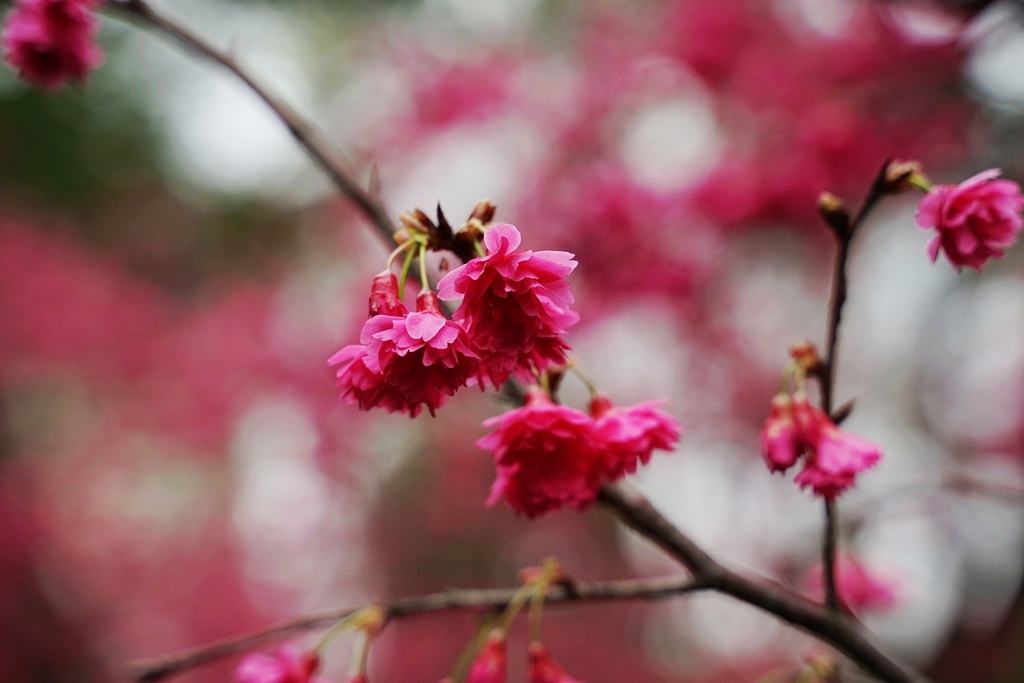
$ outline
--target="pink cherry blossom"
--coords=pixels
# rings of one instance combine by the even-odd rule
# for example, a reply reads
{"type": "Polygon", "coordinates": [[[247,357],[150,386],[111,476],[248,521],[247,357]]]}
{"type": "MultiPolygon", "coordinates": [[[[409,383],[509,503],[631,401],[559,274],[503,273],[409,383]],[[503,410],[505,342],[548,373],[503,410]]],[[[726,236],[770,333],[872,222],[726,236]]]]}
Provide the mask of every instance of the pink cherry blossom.
{"type": "Polygon", "coordinates": [[[529,647],[529,664],[528,683],[582,683],[574,678],[564,671],[554,660],[543,645],[538,642],[532,642],[529,647]]]}
{"type": "Polygon", "coordinates": [[[1017,182],[999,179],[999,169],[991,169],[980,173],[957,185],[937,185],[921,200],[917,213],[917,222],[921,228],[936,230],[935,234],[928,246],[928,253],[932,261],[936,260],[941,249],[952,263],[958,270],[964,266],[980,270],[990,259],[1002,257],[1009,248],[1013,246],[1024,227],[1021,211],[1024,207],[1024,197],[1017,182]]]}
{"type": "Polygon", "coordinates": [[[794,480],[802,488],[811,488],[815,494],[831,500],[853,485],[859,473],[874,466],[881,458],[880,450],[873,443],[841,430],[818,408],[812,405],[805,394],[799,392],[794,395],[780,394],[773,399],[772,411],[762,428],[761,437],[762,457],[771,472],[785,472],[803,456],[803,467],[794,480]]]}
{"type": "Polygon", "coordinates": [[[518,251],[522,237],[514,226],[505,224],[491,227],[483,237],[487,253],[448,273],[438,284],[439,295],[446,300],[463,299],[453,318],[462,323],[481,357],[480,380],[498,386],[511,376],[527,380],[537,371],[565,362],[568,346],[562,338],[568,328],[578,322],[579,316],[571,309],[574,299],[566,278],[577,265],[571,253],[560,251],[518,251]]]}
{"type": "Polygon", "coordinates": [[[802,488],[810,487],[819,496],[831,500],[853,485],[857,474],[872,467],[879,462],[881,455],[877,446],[866,440],[842,431],[830,424],[821,433],[813,449],[809,449],[804,461],[804,467],[794,480],[802,488]]]}
{"type": "Polygon", "coordinates": [[[336,369],[337,382],[343,399],[365,410],[375,407],[382,407],[391,412],[405,412],[415,418],[425,405],[431,414],[474,376],[478,367],[478,357],[469,344],[463,329],[458,323],[447,320],[440,312],[432,292],[424,291],[417,298],[417,311],[403,315],[374,315],[364,323],[359,344],[346,346],[333,355],[327,362],[336,369]]]}
{"type": "Polygon", "coordinates": [[[762,457],[771,472],[784,472],[795,464],[800,454],[797,441],[797,426],[793,414],[792,401],[787,394],[779,394],[772,399],[772,410],[763,427],[760,435],[762,457]]]}
{"type": "MultiPolygon", "coordinates": [[[[851,555],[844,555],[837,558],[835,570],[836,586],[839,598],[846,607],[856,613],[882,611],[891,607],[896,603],[896,586],[891,582],[873,574],[851,555]]],[[[820,563],[808,571],[802,582],[807,593],[820,600],[824,593],[823,569],[820,563]]]]}
{"type": "Polygon", "coordinates": [[[19,0],[8,17],[3,36],[5,55],[8,62],[17,69],[22,78],[40,87],[51,89],[70,81],[81,81],[102,62],[102,53],[95,43],[97,24],[93,9],[96,4],[95,0],[19,0]]]}
{"type": "Polygon", "coordinates": [[[471,665],[466,678],[466,683],[505,683],[507,666],[506,641],[504,633],[496,629],[489,634],[487,641],[474,660],[471,665]]]}
{"type": "Polygon", "coordinates": [[[615,407],[606,397],[600,396],[591,401],[590,411],[594,418],[594,430],[600,453],[608,479],[613,480],[636,471],[640,464],[647,464],[655,449],[670,451],[677,445],[681,430],[679,423],[671,416],[658,408],[663,402],[656,401],[646,402],[627,407],[615,407]]]}
{"type": "Polygon", "coordinates": [[[233,679],[234,683],[327,683],[326,679],[313,676],[319,668],[320,661],[316,654],[303,650],[293,645],[287,645],[279,648],[271,655],[260,653],[250,653],[241,661],[235,670],[233,679]]]}
{"type": "Polygon", "coordinates": [[[496,476],[487,504],[493,505],[503,498],[509,506],[531,518],[567,506],[583,509],[594,501],[604,476],[601,458],[597,454],[593,421],[581,411],[553,403],[539,387],[533,387],[524,406],[486,420],[483,425],[495,429],[476,443],[480,448],[491,451],[497,468],[496,476]]]}

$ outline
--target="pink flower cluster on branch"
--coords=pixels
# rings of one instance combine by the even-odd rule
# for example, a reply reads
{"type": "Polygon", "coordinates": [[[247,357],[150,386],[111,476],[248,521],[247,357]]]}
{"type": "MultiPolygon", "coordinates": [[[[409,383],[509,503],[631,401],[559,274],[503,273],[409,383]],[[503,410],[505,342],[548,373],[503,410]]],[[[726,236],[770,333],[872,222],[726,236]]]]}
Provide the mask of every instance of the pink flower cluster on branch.
{"type": "Polygon", "coordinates": [[[18,72],[22,78],[42,88],[55,89],[68,82],[78,82],[84,80],[90,72],[101,64],[104,55],[94,41],[98,29],[95,11],[99,0],[18,0],[8,18],[3,34],[5,58],[18,72]]]}
{"type": "Polygon", "coordinates": [[[791,396],[782,392],[773,399],[772,410],[761,431],[761,451],[765,462],[771,472],[785,472],[803,457],[803,468],[797,475],[795,481],[802,488],[810,488],[821,497],[832,500],[854,484],[859,473],[874,466],[882,457],[877,446],[859,437],[840,430],[825,413],[811,404],[805,393],[797,392],[791,396]]]}
{"type": "MultiPolygon", "coordinates": [[[[417,416],[425,406],[432,415],[451,396],[467,384],[498,386],[511,377],[530,378],[552,366],[564,363],[569,346],[561,336],[579,317],[572,309],[573,297],[566,279],[576,265],[570,253],[550,251],[518,251],[521,235],[513,225],[498,225],[487,230],[483,242],[487,253],[448,273],[438,285],[443,299],[463,299],[451,320],[446,318],[424,276],[415,312],[409,312],[399,295],[404,286],[388,269],[374,278],[371,288],[368,320],[364,323],[358,344],[343,347],[327,361],[334,369],[342,398],[366,410],[376,407],[417,416]]],[[[421,235],[412,238],[419,247],[422,260],[429,240],[421,235]]]]}
{"type": "Polygon", "coordinates": [[[529,517],[535,517],[563,507],[585,508],[594,502],[601,486],[636,470],[639,464],[648,462],[654,449],[671,450],[680,436],[680,427],[674,419],[649,402],[623,409],[614,407],[602,396],[592,402],[592,415],[553,402],[546,391],[534,385],[529,391],[525,405],[484,421],[484,426],[495,429],[476,443],[479,447],[492,453],[498,471],[487,502],[491,506],[503,499],[511,508],[529,517]]]}

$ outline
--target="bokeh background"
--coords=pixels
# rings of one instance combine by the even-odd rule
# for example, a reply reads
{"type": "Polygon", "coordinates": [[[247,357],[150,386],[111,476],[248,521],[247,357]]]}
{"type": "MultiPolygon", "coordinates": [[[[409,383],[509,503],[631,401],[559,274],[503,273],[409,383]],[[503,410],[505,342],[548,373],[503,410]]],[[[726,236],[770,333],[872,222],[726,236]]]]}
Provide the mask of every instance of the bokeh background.
{"type": "MultiPolygon", "coordinates": [[[[466,391],[432,419],[359,412],[338,402],[325,358],[358,334],[370,276],[382,268],[386,250],[301,153],[275,119],[238,82],[157,37],[106,19],[100,35],[108,60],[85,86],[48,95],[0,74],[0,679],[13,682],[116,681],[122,664],[259,627],[302,612],[457,585],[509,585],[518,569],[554,553],[572,575],[591,580],[676,571],[672,565],[600,511],[558,513],[530,523],[484,502],[493,472],[489,458],[473,446],[483,418],[505,409],[493,395],[466,391]]],[[[821,505],[782,477],[769,477],[757,454],[757,434],[791,341],[822,338],[833,244],[813,211],[816,194],[826,188],[856,203],[885,157],[919,158],[935,181],[954,181],[995,165],[1024,180],[1024,29],[1016,2],[872,3],[853,0],[406,0],[389,2],[180,0],[160,4],[234,54],[321,126],[365,179],[376,163],[391,212],[441,205],[456,219],[486,196],[524,233],[527,247],[573,250],[581,264],[573,278],[583,320],[570,339],[584,368],[618,402],[663,398],[688,429],[678,452],[660,456],[635,479],[665,513],[728,563],[795,584],[819,554],[821,505]]],[[[885,647],[944,682],[1024,681],[1024,512],[1019,505],[952,490],[942,482],[964,473],[1008,486],[1024,485],[1024,247],[977,275],[927,261],[909,197],[885,201],[856,242],[841,353],[838,399],[858,398],[849,428],[883,445],[885,460],[842,500],[843,547],[898,587],[895,607],[863,618],[885,647]]],[[[550,648],[576,676],[591,683],[732,682],[795,669],[821,647],[775,620],[725,598],[703,595],[652,605],[607,605],[550,610],[544,629],[550,648]]],[[[389,627],[373,650],[372,680],[433,683],[448,671],[478,623],[465,614],[405,621],[389,627]]],[[[230,660],[180,677],[195,683],[229,680],[230,660]]],[[[329,654],[328,671],[339,681],[349,655],[342,641],[329,654]]],[[[523,680],[522,633],[512,645],[512,680],[523,680]]],[[[569,379],[562,395],[578,404],[584,391],[569,379]]]]}

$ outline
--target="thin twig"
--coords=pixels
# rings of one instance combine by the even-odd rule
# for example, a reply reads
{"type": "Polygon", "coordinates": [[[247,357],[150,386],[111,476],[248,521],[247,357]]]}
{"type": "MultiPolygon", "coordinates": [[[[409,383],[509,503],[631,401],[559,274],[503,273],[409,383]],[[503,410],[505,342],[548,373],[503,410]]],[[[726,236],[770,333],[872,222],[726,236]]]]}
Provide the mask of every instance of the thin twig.
{"type": "Polygon", "coordinates": [[[191,51],[223,67],[234,74],[269,107],[285,126],[293,137],[330,179],[340,192],[353,203],[368,220],[386,243],[393,246],[393,234],[396,228],[380,200],[364,188],[342,164],[338,155],[313,125],[256,79],[240,64],[228,54],[143,0],[109,0],[107,5],[125,15],[174,39],[191,51]]]}
{"type": "MultiPolygon", "coordinates": [[[[832,230],[837,240],[837,245],[828,315],[825,356],[823,360],[824,371],[821,375],[822,410],[829,416],[833,415],[836,373],[838,368],[838,341],[844,307],[848,291],[848,278],[847,271],[852,240],[864,221],[887,191],[887,174],[890,162],[886,160],[872,182],[865,199],[845,230],[832,230]]],[[[822,559],[826,605],[832,610],[840,610],[840,601],[836,584],[836,566],[838,519],[838,507],[835,500],[826,500],[824,504],[825,523],[822,547],[822,559]]]]}
{"type": "MultiPolygon", "coordinates": [[[[162,680],[196,667],[246,651],[287,636],[329,626],[350,615],[360,608],[343,608],[303,617],[269,628],[212,643],[193,649],[150,660],[135,663],[130,666],[132,680],[142,683],[162,680]]],[[[685,577],[669,576],[664,577],[598,582],[576,582],[552,585],[545,599],[547,605],[559,604],[662,599],[707,589],[704,583],[685,577]]],[[[488,589],[452,589],[435,593],[394,599],[378,603],[383,609],[388,620],[459,610],[487,611],[503,609],[520,587],[488,589]]]]}

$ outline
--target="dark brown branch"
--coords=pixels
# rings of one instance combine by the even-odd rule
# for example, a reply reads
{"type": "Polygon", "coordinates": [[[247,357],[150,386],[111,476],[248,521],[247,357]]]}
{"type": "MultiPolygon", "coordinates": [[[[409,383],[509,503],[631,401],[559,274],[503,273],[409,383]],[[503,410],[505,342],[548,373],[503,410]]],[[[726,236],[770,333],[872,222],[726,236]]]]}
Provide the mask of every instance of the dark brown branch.
{"type": "Polygon", "coordinates": [[[144,0],[109,0],[108,6],[174,39],[191,51],[223,67],[234,74],[260,98],[278,117],[298,143],[324,172],[343,195],[350,200],[369,221],[383,240],[393,246],[393,234],[396,228],[381,202],[362,187],[340,161],[338,155],[315,127],[258,81],[228,54],[151,6],[144,0]]]}
{"type": "Polygon", "coordinates": [[[719,564],[665,518],[637,490],[622,484],[603,487],[599,500],[631,528],[659,545],[670,555],[689,568],[695,579],[708,588],[726,594],[769,613],[834,647],[869,673],[888,683],[919,683],[925,680],[923,676],[898,664],[886,656],[867,638],[854,620],[838,612],[824,610],[821,606],[766,579],[745,578],[719,564]]]}
{"type": "MultiPolygon", "coordinates": [[[[190,650],[136,663],[131,666],[131,680],[141,683],[162,680],[196,667],[249,650],[289,635],[327,627],[352,614],[357,608],[344,608],[306,616],[263,630],[223,640],[190,650]]],[[[704,583],[684,577],[665,577],[599,582],[576,582],[551,586],[545,604],[559,604],[662,599],[707,589],[704,583]]],[[[504,608],[519,588],[496,588],[492,589],[453,589],[431,594],[393,599],[379,603],[389,620],[457,610],[490,611],[504,608]]]]}
{"type": "MultiPolygon", "coordinates": [[[[829,416],[833,415],[834,405],[835,383],[838,363],[837,353],[840,327],[848,290],[847,268],[852,240],[867,217],[890,188],[889,168],[890,161],[886,160],[873,180],[864,200],[845,230],[837,229],[836,225],[826,219],[837,241],[837,246],[827,324],[824,371],[821,375],[822,410],[829,416]]],[[[841,608],[836,584],[836,566],[838,519],[838,506],[834,500],[826,500],[824,505],[825,523],[822,547],[822,559],[826,606],[833,610],[841,608]]]]}

